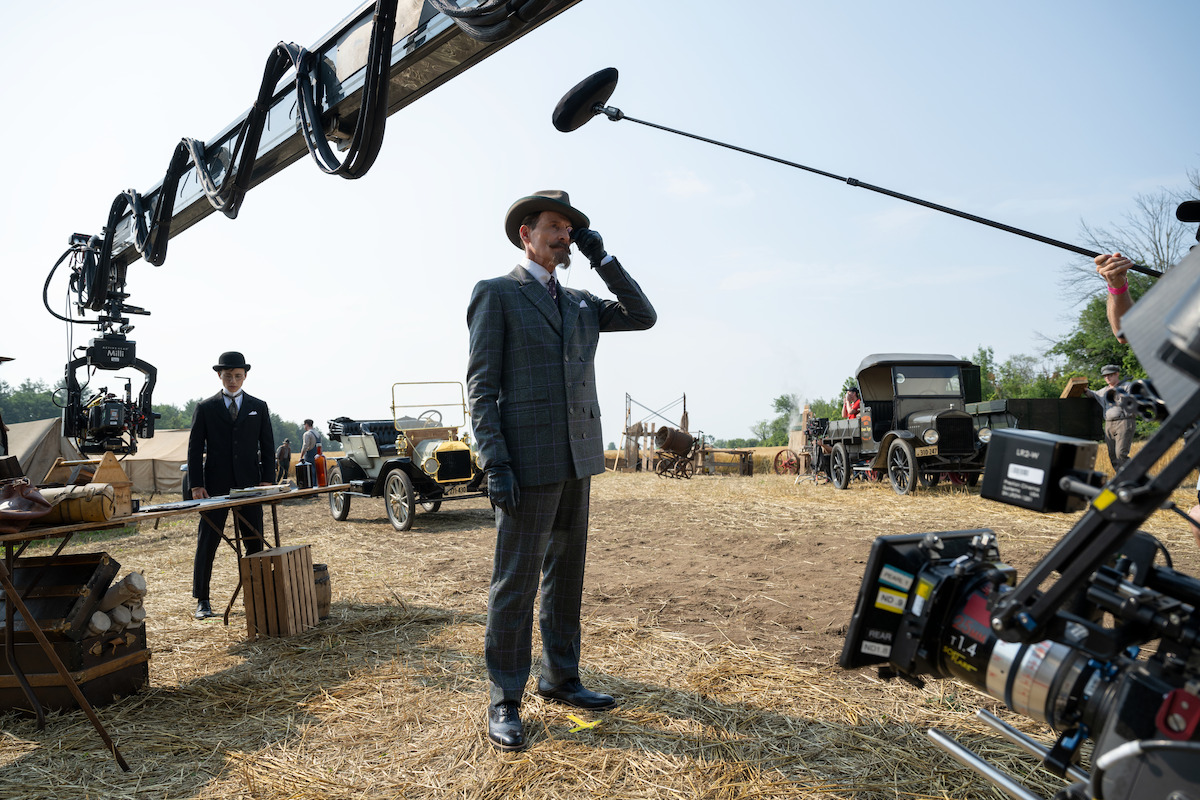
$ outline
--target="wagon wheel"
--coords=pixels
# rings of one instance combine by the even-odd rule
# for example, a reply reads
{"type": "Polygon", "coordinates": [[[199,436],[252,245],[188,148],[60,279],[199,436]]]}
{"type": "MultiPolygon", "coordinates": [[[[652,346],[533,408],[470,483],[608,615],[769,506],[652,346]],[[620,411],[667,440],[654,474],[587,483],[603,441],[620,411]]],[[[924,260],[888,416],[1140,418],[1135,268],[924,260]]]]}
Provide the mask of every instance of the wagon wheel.
{"type": "MultiPolygon", "coordinates": [[[[343,492],[334,491],[329,494],[330,512],[334,520],[345,521],[348,517],[350,506],[350,496],[343,492]]],[[[340,467],[335,465],[328,471],[328,483],[334,485],[342,483],[340,467]]]]}
{"type": "Polygon", "coordinates": [[[694,473],[695,467],[693,461],[689,459],[681,460],[681,461],[676,470],[678,476],[685,479],[690,479],[694,473]]]}
{"type": "Polygon", "coordinates": [[[667,476],[672,466],[672,462],[667,459],[659,459],[655,467],[655,471],[660,477],[667,476]]]}
{"type": "Polygon", "coordinates": [[[799,459],[796,453],[788,448],[784,448],[777,453],[774,459],[774,470],[776,474],[794,474],[798,471],[799,459]]]}
{"type": "Polygon", "coordinates": [[[919,475],[919,480],[921,485],[927,488],[932,488],[937,486],[940,481],[941,473],[937,472],[921,472],[919,475]]]}
{"type": "Polygon", "coordinates": [[[385,480],[384,492],[385,510],[389,520],[397,531],[406,531],[411,529],[415,512],[415,494],[410,480],[405,472],[398,467],[389,472],[385,480]]]}
{"type": "Polygon", "coordinates": [[[442,501],[432,501],[430,502],[422,502],[421,505],[423,509],[426,513],[433,513],[438,511],[442,505],[442,501]]]}
{"type": "Polygon", "coordinates": [[[829,471],[832,482],[839,489],[846,489],[850,482],[852,474],[852,467],[850,463],[847,446],[840,442],[834,445],[830,457],[829,471]]]}
{"type": "Polygon", "coordinates": [[[894,439],[888,449],[887,462],[888,477],[896,494],[904,495],[911,492],[917,481],[915,450],[909,442],[903,439],[894,439]]]}

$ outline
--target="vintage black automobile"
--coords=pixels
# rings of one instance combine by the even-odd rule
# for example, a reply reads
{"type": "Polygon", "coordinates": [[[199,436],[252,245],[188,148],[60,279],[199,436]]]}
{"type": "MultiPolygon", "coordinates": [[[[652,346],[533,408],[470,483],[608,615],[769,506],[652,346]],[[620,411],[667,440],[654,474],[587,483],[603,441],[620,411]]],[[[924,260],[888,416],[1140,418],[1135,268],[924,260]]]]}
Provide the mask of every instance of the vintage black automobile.
{"type": "Polygon", "coordinates": [[[460,382],[422,382],[393,384],[392,420],[357,420],[342,416],[329,422],[330,437],[344,444],[345,452],[329,470],[329,484],[349,483],[349,490],[330,493],[330,512],[334,519],[344,521],[349,516],[351,497],[383,498],[388,519],[397,531],[407,531],[412,527],[418,503],[428,513],[436,512],[444,501],[485,496],[482,472],[469,438],[459,430],[466,425],[466,399],[460,382]],[[399,396],[415,389],[427,402],[409,403],[399,396]],[[443,411],[456,417],[453,421],[443,420],[443,411]],[[410,410],[427,409],[410,417],[410,410]],[[453,400],[444,399],[447,391],[454,395],[453,400]],[[429,401],[430,393],[443,396],[429,401]]]}
{"type": "Polygon", "coordinates": [[[979,368],[971,362],[951,355],[886,353],[869,355],[860,363],[856,375],[863,406],[860,418],[831,420],[817,446],[828,456],[829,476],[837,488],[846,489],[856,471],[871,477],[886,474],[897,494],[909,494],[919,482],[929,487],[937,484],[944,473],[957,482],[974,485],[981,475],[991,430],[966,410],[967,404],[980,402],[979,368]]]}

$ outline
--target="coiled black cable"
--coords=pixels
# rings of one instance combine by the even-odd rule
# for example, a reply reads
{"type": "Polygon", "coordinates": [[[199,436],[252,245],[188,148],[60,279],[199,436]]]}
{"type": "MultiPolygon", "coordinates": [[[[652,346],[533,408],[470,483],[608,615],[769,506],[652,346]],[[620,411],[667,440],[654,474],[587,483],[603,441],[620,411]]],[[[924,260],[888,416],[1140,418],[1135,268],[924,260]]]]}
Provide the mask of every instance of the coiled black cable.
{"type": "Polygon", "coordinates": [[[484,0],[474,7],[464,9],[458,7],[454,0],[428,0],[431,6],[454,21],[463,32],[477,40],[485,42],[496,42],[516,32],[537,17],[549,4],[549,0],[484,0]]]}

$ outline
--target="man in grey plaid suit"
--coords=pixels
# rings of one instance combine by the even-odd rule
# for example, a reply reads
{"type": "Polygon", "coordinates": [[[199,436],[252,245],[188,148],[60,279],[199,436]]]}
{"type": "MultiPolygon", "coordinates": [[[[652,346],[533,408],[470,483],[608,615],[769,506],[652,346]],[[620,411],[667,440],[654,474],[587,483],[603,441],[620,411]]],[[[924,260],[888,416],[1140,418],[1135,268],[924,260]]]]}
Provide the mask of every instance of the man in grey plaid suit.
{"type": "Polygon", "coordinates": [[[614,698],[585,689],[579,680],[580,612],[588,522],[590,476],[604,471],[600,418],[594,375],[594,354],[601,331],[644,330],[654,325],[657,315],[647,298],[614,257],[606,254],[601,236],[589,228],[589,218],[571,205],[566,191],[542,191],[515,201],[506,215],[506,235],[526,256],[509,274],[476,284],[467,313],[470,345],[467,382],[472,428],[496,516],[497,539],[489,597],[485,652],[490,684],[488,737],[501,750],[521,750],[526,744],[518,709],[531,668],[533,607],[541,578],[540,628],[543,648],[539,695],[583,709],[607,708],[615,704],[614,698]],[[574,242],[617,299],[601,299],[591,293],[559,286],[555,273],[570,264],[570,242],[574,242]]]}

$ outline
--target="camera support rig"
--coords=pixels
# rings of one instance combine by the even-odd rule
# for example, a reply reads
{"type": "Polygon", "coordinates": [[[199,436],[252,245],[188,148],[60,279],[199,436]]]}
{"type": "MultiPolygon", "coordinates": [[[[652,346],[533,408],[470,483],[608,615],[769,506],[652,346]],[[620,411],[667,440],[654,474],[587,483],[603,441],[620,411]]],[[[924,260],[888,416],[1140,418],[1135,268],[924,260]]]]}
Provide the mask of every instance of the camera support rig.
{"type": "MultiPolygon", "coordinates": [[[[982,496],[1040,511],[1087,509],[1072,528],[1021,581],[1000,558],[994,533],[985,529],[881,536],[873,544],[839,664],[846,668],[877,665],[883,677],[899,677],[921,686],[925,676],[957,679],[1003,702],[1012,712],[1045,723],[1058,735],[1051,746],[1042,745],[981,710],[980,717],[1000,735],[1041,758],[1047,770],[1073,782],[1055,794],[1055,799],[1200,800],[1200,580],[1154,561],[1167,548],[1139,528],[1156,510],[1167,509],[1186,517],[1169,498],[1200,463],[1200,248],[1196,249],[1161,279],[1124,318],[1124,330],[1153,381],[1134,382],[1118,391],[1118,401],[1139,416],[1163,420],[1158,432],[1106,483],[1090,467],[1096,444],[1034,431],[998,430],[989,446],[982,496]],[[1078,763],[1087,740],[1093,741],[1088,772],[1078,763]],[[1183,446],[1153,475],[1153,471],[1182,438],[1183,446]]],[[[944,733],[931,728],[929,737],[955,758],[1018,800],[1038,800],[1038,796],[944,733]]]]}

